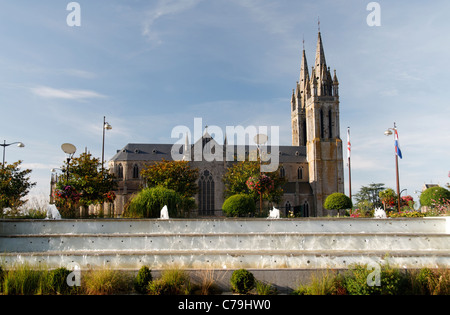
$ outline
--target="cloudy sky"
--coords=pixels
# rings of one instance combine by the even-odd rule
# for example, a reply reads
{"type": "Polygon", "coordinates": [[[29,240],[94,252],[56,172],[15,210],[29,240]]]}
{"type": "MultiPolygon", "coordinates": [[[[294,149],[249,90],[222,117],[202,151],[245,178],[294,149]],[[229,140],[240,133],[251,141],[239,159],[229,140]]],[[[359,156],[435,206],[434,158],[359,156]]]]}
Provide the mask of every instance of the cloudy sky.
{"type": "Polygon", "coordinates": [[[86,150],[101,158],[103,115],[114,128],[106,133],[105,158],[109,159],[128,143],[174,143],[170,133],[175,126],[184,125],[193,128],[195,118],[202,118],[203,124],[220,126],[280,126],[280,144],[291,145],[290,97],[299,75],[303,38],[309,64],[314,62],[319,16],[327,63],[332,69],[336,69],[340,84],[341,138],[346,142],[346,129],[350,125],[352,137],[352,191],[357,192],[361,186],[376,182],[395,189],[395,164],[393,138],[384,136],[383,132],[397,122],[403,158],[400,162],[401,188],[414,197],[425,183],[447,184],[450,169],[449,74],[450,1],[446,0],[422,1],[379,1],[381,26],[368,26],[368,0],[325,0],[311,1],[273,0],[79,0],[81,26],[69,26],[67,22],[69,1],[39,0],[0,0],[0,140],[8,143],[22,141],[26,148],[11,146],[6,149],[6,162],[23,160],[24,166],[33,169],[32,179],[38,183],[32,194],[44,196],[49,194],[50,169],[61,166],[66,156],[60,148],[62,143],[72,143],[78,148],[77,154],[86,150]]]}

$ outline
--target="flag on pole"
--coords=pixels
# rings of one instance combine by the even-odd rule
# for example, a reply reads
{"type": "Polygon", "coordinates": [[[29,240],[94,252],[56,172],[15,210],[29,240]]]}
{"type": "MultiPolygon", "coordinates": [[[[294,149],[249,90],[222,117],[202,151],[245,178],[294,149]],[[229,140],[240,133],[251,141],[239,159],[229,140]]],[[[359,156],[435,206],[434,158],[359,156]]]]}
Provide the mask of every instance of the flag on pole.
{"type": "Polygon", "coordinates": [[[351,150],[350,133],[350,127],[348,127],[347,134],[347,165],[349,165],[349,163],[351,155],[351,150]]]}
{"type": "Polygon", "coordinates": [[[395,148],[396,153],[399,158],[402,159],[402,153],[400,149],[399,142],[398,133],[396,128],[394,131],[395,148]]]}

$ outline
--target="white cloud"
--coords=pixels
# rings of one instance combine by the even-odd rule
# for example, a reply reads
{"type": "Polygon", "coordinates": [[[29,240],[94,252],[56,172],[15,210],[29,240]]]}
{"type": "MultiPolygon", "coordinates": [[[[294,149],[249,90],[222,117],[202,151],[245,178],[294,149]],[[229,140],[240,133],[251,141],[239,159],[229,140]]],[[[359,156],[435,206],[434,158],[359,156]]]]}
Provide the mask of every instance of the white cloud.
{"type": "Polygon", "coordinates": [[[204,0],[185,0],[181,1],[175,0],[161,0],[157,3],[156,7],[146,12],[145,17],[145,21],[143,22],[143,26],[142,35],[151,41],[156,44],[161,44],[162,42],[159,35],[155,29],[155,24],[157,20],[165,16],[170,15],[176,15],[193,8],[204,0]]]}
{"type": "Polygon", "coordinates": [[[70,76],[77,77],[85,79],[94,79],[96,76],[96,74],[88,71],[77,69],[65,69],[61,70],[61,74],[62,73],[70,76]]]}
{"type": "Polygon", "coordinates": [[[86,90],[79,90],[59,89],[43,86],[38,87],[30,89],[35,95],[46,98],[68,99],[69,100],[79,100],[95,98],[105,98],[106,96],[101,94],[94,91],[86,90]]]}

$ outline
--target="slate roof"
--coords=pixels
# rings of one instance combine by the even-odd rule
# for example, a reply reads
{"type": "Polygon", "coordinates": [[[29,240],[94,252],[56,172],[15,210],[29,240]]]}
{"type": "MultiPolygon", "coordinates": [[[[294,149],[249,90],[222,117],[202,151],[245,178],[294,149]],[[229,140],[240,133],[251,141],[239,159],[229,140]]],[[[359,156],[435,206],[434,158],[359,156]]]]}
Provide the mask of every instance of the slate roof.
{"type": "MultiPolygon", "coordinates": [[[[117,153],[110,160],[114,162],[123,161],[153,161],[172,160],[171,151],[174,144],[143,144],[131,143],[126,145],[123,149],[117,151],[117,153]]],[[[306,146],[279,146],[279,163],[300,162],[306,162],[306,146]]],[[[256,150],[256,146],[245,146],[245,152],[248,152],[256,150]]],[[[240,152],[237,150],[242,149],[242,146],[234,145],[234,152],[240,152]]],[[[264,149],[271,153],[271,147],[269,146],[264,149]]],[[[194,145],[190,145],[191,151],[192,153],[194,149],[194,145]]]]}

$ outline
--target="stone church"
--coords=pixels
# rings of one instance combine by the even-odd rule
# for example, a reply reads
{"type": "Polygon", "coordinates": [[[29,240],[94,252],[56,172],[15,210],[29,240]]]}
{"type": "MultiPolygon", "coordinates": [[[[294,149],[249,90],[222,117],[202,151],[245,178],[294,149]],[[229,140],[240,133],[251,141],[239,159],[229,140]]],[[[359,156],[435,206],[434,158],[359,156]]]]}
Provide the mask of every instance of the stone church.
{"type": "MultiPolygon", "coordinates": [[[[329,213],[322,208],[326,197],[335,192],[344,192],[343,157],[342,142],[340,138],[339,107],[339,84],[335,69],[333,75],[326,63],[321,34],[319,30],[315,60],[310,73],[305,52],[303,48],[299,81],[297,82],[291,98],[292,146],[279,146],[279,172],[286,180],[283,190],[284,194],[282,201],[277,207],[285,215],[292,211],[298,216],[309,217],[325,216],[329,213]]],[[[195,147],[214,144],[214,148],[221,148],[225,154],[242,150],[249,156],[256,151],[255,147],[246,146],[240,149],[237,144],[230,148],[225,140],[221,146],[205,131],[202,138],[190,145],[187,140],[182,150],[183,156],[196,168],[200,171],[198,183],[199,191],[195,197],[198,208],[197,216],[222,216],[221,208],[224,201],[224,185],[222,178],[228,168],[236,163],[227,159],[212,162],[191,159],[195,147]]],[[[110,171],[115,173],[118,180],[118,188],[116,192],[115,213],[121,215],[124,205],[132,195],[140,190],[144,183],[140,176],[140,172],[145,165],[165,160],[172,160],[173,144],[134,144],[130,143],[116,153],[109,163],[110,171]]]]}

